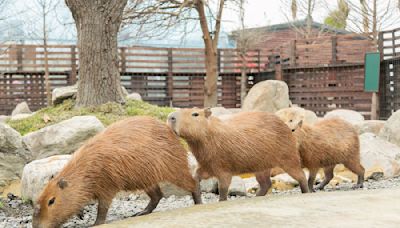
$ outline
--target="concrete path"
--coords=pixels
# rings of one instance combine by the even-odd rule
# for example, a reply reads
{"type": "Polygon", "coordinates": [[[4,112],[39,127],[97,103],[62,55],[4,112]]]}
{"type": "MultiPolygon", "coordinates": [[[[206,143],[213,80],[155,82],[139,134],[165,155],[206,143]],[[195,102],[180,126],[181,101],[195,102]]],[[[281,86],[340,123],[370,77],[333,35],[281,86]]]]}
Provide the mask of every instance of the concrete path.
{"type": "Polygon", "coordinates": [[[386,227],[400,227],[400,189],[387,189],[385,190],[364,190],[341,192],[323,192],[303,195],[275,196],[259,197],[248,199],[209,204],[196,206],[163,212],[154,213],[146,216],[132,218],[101,226],[105,228],[110,227],[126,228],[131,227],[240,227],[386,227]]]}

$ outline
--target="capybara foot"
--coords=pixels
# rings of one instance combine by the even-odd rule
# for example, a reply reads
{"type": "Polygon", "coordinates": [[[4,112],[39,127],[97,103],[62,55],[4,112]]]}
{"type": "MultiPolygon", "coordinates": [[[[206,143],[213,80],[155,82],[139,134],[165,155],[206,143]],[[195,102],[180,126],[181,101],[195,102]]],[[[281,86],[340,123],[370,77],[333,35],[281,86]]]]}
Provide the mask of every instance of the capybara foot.
{"type": "Polygon", "coordinates": [[[134,215],[131,216],[134,217],[135,217],[149,214],[153,211],[147,210],[146,209],[144,210],[134,214],[134,215]]]}
{"type": "Polygon", "coordinates": [[[260,189],[256,192],[256,196],[265,196],[267,192],[267,190],[265,189],[260,189]]]}
{"type": "Polygon", "coordinates": [[[325,186],[324,186],[320,184],[315,188],[318,190],[319,190],[323,191],[325,186]]]}
{"type": "Polygon", "coordinates": [[[351,188],[354,190],[358,189],[363,188],[363,184],[356,184],[351,188]]]}

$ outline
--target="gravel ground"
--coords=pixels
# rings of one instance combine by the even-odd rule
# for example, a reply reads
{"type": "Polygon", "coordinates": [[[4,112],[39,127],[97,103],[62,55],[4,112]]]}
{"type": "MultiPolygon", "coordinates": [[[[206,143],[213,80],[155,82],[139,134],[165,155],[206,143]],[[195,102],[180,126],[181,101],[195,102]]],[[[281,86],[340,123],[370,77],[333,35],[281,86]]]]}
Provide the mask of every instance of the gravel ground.
{"type": "MultiPolygon", "coordinates": [[[[10,228],[15,227],[22,228],[31,227],[32,211],[30,204],[23,203],[20,199],[11,196],[6,199],[1,199],[0,212],[0,227],[10,228]]],[[[107,218],[107,222],[110,222],[123,219],[129,217],[145,208],[148,202],[148,200],[141,198],[137,195],[132,195],[115,199],[109,212],[107,218]]],[[[155,211],[164,211],[179,208],[192,206],[193,202],[190,196],[182,197],[172,197],[162,199],[155,211]]],[[[85,208],[83,221],[76,217],[69,220],[63,227],[86,227],[94,223],[96,215],[96,205],[90,205],[85,208]]],[[[376,181],[372,180],[366,181],[363,188],[357,191],[365,191],[371,189],[376,189],[400,187],[400,177],[397,178],[383,179],[376,181]]],[[[342,183],[334,188],[326,187],[324,191],[352,191],[353,183],[342,183]]],[[[218,195],[210,193],[203,193],[202,196],[204,204],[218,202],[218,195]]],[[[300,194],[300,188],[296,188],[288,191],[280,191],[272,190],[274,195],[300,194]]],[[[247,196],[237,197],[233,196],[229,197],[229,200],[233,200],[254,197],[251,193],[247,196]]]]}

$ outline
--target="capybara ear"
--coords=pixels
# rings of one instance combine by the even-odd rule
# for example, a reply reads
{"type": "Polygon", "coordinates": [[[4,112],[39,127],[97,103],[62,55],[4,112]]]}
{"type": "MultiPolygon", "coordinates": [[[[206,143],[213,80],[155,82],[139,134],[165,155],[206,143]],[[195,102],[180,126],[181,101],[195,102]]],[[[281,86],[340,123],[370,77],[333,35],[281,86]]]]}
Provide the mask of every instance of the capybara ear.
{"type": "Polygon", "coordinates": [[[66,181],[62,178],[57,182],[59,183],[57,183],[61,190],[62,189],[63,189],[67,187],[68,185],[67,181],[66,181]]]}
{"type": "Polygon", "coordinates": [[[207,118],[211,116],[212,112],[210,107],[206,108],[204,110],[205,117],[207,118]]]}
{"type": "Polygon", "coordinates": [[[301,126],[302,128],[303,121],[304,120],[300,120],[298,124],[299,129],[301,126]]]}

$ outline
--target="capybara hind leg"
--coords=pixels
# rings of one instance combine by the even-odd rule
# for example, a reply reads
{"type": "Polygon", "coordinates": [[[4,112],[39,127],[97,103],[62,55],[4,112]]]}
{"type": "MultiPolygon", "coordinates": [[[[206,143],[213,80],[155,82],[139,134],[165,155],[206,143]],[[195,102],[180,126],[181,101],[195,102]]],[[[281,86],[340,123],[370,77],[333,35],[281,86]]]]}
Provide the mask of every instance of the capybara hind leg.
{"type": "Polygon", "coordinates": [[[232,177],[232,175],[227,173],[223,173],[225,174],[220,175],[216,178],[218,178],[219,198],[219,201],[226,201],[228,196],[228,192],[232,177]]]}
{"type": "Polygon", "coordinates": [[[365,170],[363,166],[359,163],[353,162],[347,164],[343,164],[350,170],[356,174],[357,174],[358,178],[357,184],[353,186],[353,189],[362,188],[363,186],[365,170]]]}
{"type": "Polygon", "coordinates": [[[134,216],[140,216],[144,215],[149,214],[156,208],[159,202],[163,196],[162,192],[159,186],[157,185],[153,187],[145,190],[146,194],[150,197],[150,201],[149,203],[144,210],[133,215],[134,216]]]}
{"type": "Polygon", "coordinates": [[[111,199],[99,199],[98,202],[98,211],[96,220],[94,225],[97,225],[104,224],[106,219],[107,213],[110,205],[112,201],[112,197],[111,199]]]}
{"type": "Polygon", "coordinates": [[[317,188],[320,190],[323,190],[326,185],[330,183],[329,182],[333,179],[334,175],[334,169],[335,165],[333,166],[329,166],[324,168],[324,173],[325,177],[322,183],[321,182],[317,188]]]}
{"type": "Polygon", "coordinates": [[[315,192],[314,188],[314,184],[315,180],[318,170],[318,169],[313,168],[309,168],[309,174],[308,183],[308,187],[310,192],[315,192]]]}
{"type": "Polygon", "coordinates": [[[174,179],[170,180],[170,182],[183,189],[191,193],[195,204],[200,204],[202,203],[201,199],[200,180],[200,176],[196,173],[194,178],[191,176],[189,172],[187,173],[183,173],[178,177],[174,177],[177,179],[174,179]]]}
{"type": "Polygon", "coordinates": [[[301,190],[302,193],[309,193],[309,191],[307,179],[303,171],[300,167],[300,166],[297,168],[284,168],[285,171],[294,179],[299,182],[299,183],[301,190]]]}
{"type": "Polygon", "coordinates": [[[265,196],[270,188],[272,184],[271,179],[271,169],[269,169],[263,172],[258,172],[255,174],[257,182],[259,183],[260,187],[256,194],[256,196],[265,196]]]}

